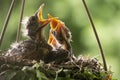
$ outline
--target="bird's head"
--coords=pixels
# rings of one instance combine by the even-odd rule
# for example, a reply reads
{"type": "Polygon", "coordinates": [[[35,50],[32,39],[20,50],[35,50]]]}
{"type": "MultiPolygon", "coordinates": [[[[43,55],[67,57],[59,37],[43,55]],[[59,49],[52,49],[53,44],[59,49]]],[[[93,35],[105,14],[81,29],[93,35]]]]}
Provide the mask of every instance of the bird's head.
{"type": "Polygon", "coordinates": [[[44,27],[50,23],[50,20],[48,19],[43,19],[42,11],[43,9],[44,4],[42,4],[35,14],[35,15],[32,16],[28,18],[26,26],[27,30],[27,34],[30,38],[35,39],[37,34],[39,33],[40,35],[40,33],[43,29],[44,27]]]}

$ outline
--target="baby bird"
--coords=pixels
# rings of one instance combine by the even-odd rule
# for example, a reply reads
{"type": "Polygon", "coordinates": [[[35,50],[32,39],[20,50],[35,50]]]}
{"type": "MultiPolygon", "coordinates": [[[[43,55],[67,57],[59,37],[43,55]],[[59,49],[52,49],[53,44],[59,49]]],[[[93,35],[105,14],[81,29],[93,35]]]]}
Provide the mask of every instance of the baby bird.
{"type": "Polygon", "coordinates": [[[50,33],[48,41],[48,44],[52,45],[54,48],[60,48],[60,47],[65,50],[67,50],[70,54],[72,57],[73,53],[72,48],[70,42],[72,41],[71,37],[72,38],[70,30],[67,28],[63,22],[59,20],[55,17],[56,18],[52,17],[49,13],[48,16],[48,18],[51,20],[50,23],[51,30],[50,28],[50,33]]]}
{"type": "Polygon", "coordinates": [[[16,44],[11,46],[13,47],[7,52],[5,56],[13,57],[17,59],[17,60],[26,59],[37,60],[37,61],[41,60],[39,59],[44,60],[44,58],[49,52],[50,50],[51,52],[52,48],[47,42],[45,39],[44,34],[44,27],[51,22],[49,21],[51,20],[45,19],[43,19],[42,15],[42,11],[44,4],[42,4],[38,10],[35,14],[36,15],[31,16],[28,20],[26,25],[27,33],[27,34],[30,38],[27,40],[23,41],[19,43],[14,43],[16,44]]]}
{"type": "Polygon", "coordinates": [[[42,4],[38,10],[35,14],[35,15],[30,17],[28,21],[27,20],[26,28],[28,32],[28,36],[32,39],[35,40],[39,39],[37,40],[42,40],[45,39],[44,36],[43,32],[44,33],[43,31],[45,30],[43,30],[46,25],[50,23],[50,20],[46,19],[43,19],[42,12],[42,11],[44,4],[42,4]],[[42,38],[43,39],[41,39],[41,38],[42,38]]]}

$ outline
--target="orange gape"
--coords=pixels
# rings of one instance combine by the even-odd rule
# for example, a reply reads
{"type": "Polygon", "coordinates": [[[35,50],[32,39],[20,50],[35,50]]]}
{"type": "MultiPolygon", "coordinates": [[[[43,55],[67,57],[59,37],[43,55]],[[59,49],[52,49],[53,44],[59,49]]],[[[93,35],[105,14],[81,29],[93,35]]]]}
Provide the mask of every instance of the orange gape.
{"type": "Polygon", "coordinates": [[[51,16],[52,15],[48,14],[48,17],[50,21],[50,25],[51,29],[50,30],[50,36],[48,42],[48,44],[52,45],[56,45],[54,47],[58,46],[57,47],[59,48],[60,47],[68,51],[72,54],[72,49],[70,43],[71,40],[72,42],[71,38],[71,34],[70,30],[66,27],[64,23],[56,18],[51,16]],[[51,40],[52,38],[52,42],[51,40]]]}
{"type": "Polygon", "coordinates": [[[56,40],[51,33],[49,33],[49,37],[48,44],[52,46],[54,50],[55,49],[59,46],[57,46],[57,41],[56,40]]]}

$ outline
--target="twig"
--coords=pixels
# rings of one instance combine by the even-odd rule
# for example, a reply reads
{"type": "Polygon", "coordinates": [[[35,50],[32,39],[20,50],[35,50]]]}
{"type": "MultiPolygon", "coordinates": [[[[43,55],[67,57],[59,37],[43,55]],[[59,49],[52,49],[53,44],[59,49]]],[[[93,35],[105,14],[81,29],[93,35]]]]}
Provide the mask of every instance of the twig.
{"type": "Polygon", "coordinates": [[[4,37],[5,32],[9,21],[11,13],[12,12],[15,1],[16,0],[12,0],[12,2],[9,9],[6,19],[4,23],[2,31],[0,37],[0,48],[4,37]]]}
{"type": "Polygon", "coordinates": [[[0,55],[0,66],[4,64],[19,65],[17,66],[21,65],[22,66],[30,66],[34,64],[32,61],[32,60],[25,59],[19,60],[18,61],[15,57],[11,57],[5,56],[0,55]]]}
{"type": "Polygon", "coordinates": [[[94,24],[91,16],[87,6],[85,0],[82,0],[87,13],[89,19],[93,29],[97,42],[100,50],[103,62],[104,66],[104,70],[107,71],[107,67],[105,58],[102,47],[101,43],[99,38],[94,24]]]}
{"type": "Polygon", "coordinates": [[[20,19],[20,20],[17,33],[16,41],[17,43],[20,39],[21,26],[22,18],[23,18],[23,14],[24,10],[25,0],[22,0],[21,8],[20,19]]]}

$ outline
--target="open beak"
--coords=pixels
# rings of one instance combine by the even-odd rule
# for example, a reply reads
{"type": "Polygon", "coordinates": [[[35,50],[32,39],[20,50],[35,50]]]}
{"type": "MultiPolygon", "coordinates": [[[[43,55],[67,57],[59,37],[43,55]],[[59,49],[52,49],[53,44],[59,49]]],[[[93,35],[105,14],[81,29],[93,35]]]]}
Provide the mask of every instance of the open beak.
{"type": "Polygon", "coordinates": [[[42,24],[40,25],[42,26],[37,29],[39,30],[43,28],[49,24],[50,22],[50,20],[48,19],[44,19],[42,13],[44,5],[43,3],[39,8],[35,14],[36,15],[38,19],[38,23],[42,24]]]}
{"type": "Polygon", "coordinates": [[[51,44],[53,39],[54,39],[51,33],[49,33],[48,45],[49,44],[51,44]]]}
{"type": "Polygon", "coordinates": [[[48,44],[53,46],[57,46],[57,43],[55,39],[51,33],[49,33],[49,35],[48,44]]]}
{"type": "Polygon", "coordinates": [[[43,11],[44,4],[42,4],[39,8],[36,13],[38,20],[38,22],[44,23],[43,22],[47,20],[45,19],[43,19],[42,11],[43,11]]]}
{"type": "Polygon", "coordinates": [[[55,31],[57,28],[57,26],[59,22],[60,21],[56,19],[58,19],[58,17],[53,17],[49,14],[48,13],[48,18],[50,21],[50,26],[53,31],[55,31]]]}

